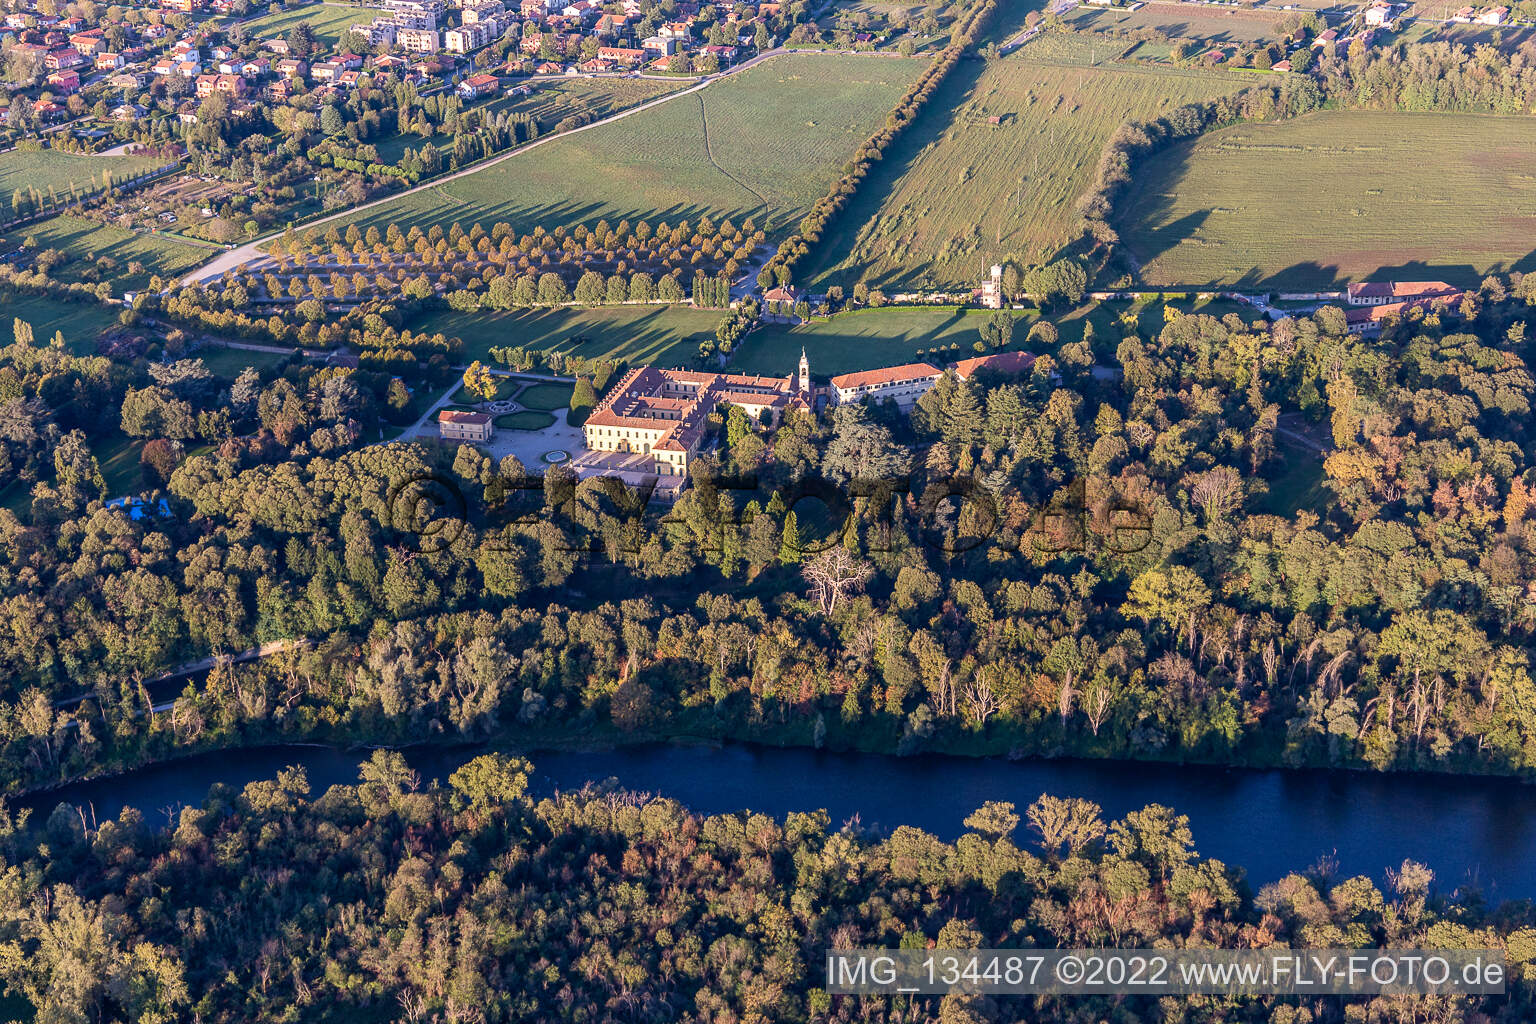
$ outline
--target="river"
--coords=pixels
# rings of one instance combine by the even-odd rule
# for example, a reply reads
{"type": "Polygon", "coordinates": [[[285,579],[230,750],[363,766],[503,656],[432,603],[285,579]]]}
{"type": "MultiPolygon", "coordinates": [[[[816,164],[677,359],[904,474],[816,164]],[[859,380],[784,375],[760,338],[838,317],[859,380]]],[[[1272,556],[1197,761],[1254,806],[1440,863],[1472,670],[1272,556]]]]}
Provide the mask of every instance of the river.
{"type": "MultiPolygon", "coordinates": [[[[1331,771],[1256,770],[1107,761],[1046,760],[1002,761],[928,755],[909,758],[774,748],[649,745],[596,752],[545,752],[534,754],[533,794],[544,795],[612,777],[628,789],[673,797],[706,815],[749,809],[774,815],[826,808],[835,828],[851,819],[886,830],[910,824],[950,841],[963,831],[962,820],[985,800],[1009,800],[1022,808],[1042,793],[1090,798],[1112,819],[1156,801],[1189,816],[1198,853],[1244,868],[1255,887],[1328,857],[1343,875],[1365,874],[1378,880],[1408,857],[1430,865],[1444,890],[1472,881],[1494,898],[1536,898],[1536,788],[1508,779],[1331,771]]],[[[19,800],[45,816],[59,801],[87,806],[103,821],[127,806],[138,807],[153,824],[165,824],[179,806],[196,805],[216,781],[241,786],[292,764],[303,765],[316,795],[332,784],[356,782],[360,754],[315,747],[276,747],[202,755],[19,800]]],[[[476,751],[427,749],[406,752],[425,782],[441,779],[476,751]]]]}

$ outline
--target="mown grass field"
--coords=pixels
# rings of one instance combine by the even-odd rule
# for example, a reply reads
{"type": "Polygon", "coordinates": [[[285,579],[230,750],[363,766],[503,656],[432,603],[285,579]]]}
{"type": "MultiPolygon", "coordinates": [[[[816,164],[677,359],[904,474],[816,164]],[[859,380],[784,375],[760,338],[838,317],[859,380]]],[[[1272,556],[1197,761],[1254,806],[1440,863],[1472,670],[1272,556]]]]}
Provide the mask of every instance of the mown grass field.
{"type": "MultiPolygon", "coordinates": [[[[846,288],[861,279],[884,289],[953,287],[976,283],[991,264],[1012,253],[1028,259],[1051,255],[1077,236],[1076,199],[1086,190],[1104,144],[1125,119],[1149,117],[1191,101],[1236,91],[1248,83],[1227,73],[1102,63],[1111,49],[1073,36],[1048,35],[987,66],[965,84],[941,89],[915,130],[891,148],[877,182],[871,182],[839,220],[823,249],[809,261],[813,288],[841,282],[846,288]]],[[[965,80],[964,65],[953,77],[965,80]]]]}
{"type": "Polygon", "coordinates": [[[465,360],[490,361],[489,350],[491,346],[523,347],[539,351],[555,350],[585,358],[610,359],[666,366],[686,365],[696,358],[699,340],[713,336],[722,314],[718,311],[697,311],[682,305],[640,305],[462,314],[442,310],[417,319],[411,329],[459,336],[466,344],[465,360]]]}
{"type": "Polygon", "coordinates": [[[366,211],[357,218],[362,223],[420,225],[506,221],[525,227],[632,218],[673,221],[703,215],[754,218],[759,226],[785,227],[795,222],[826,189],[848,157],[871,132],[926,63],[921,59],[811,54],[783,56],[623,120],[559,138],[464,177],[366,211]]]}
{"type": "Polygon", "coordinates": [[[309,23],[317,38],[334,45],[353,24],[370,22],[379,12],[365,7],[326,3],[317,3],[272,13],[245,23],[244,27],[249,38],[262,39],[284,36],[300,23],[309,23]]]}
{"type": "Polygon", "coordinates": [[[1281,12],[1187,4],[1147,3],[1134,12],[1123,9],[1079,7],[1067,19],[1074,28],[1098,31],[1124,31],[1155,30],[1173,38],[1228,44],[1273,40],[1279,37],[1278,24],[1283,16],[1281,12]]]}
{"type": "Polygon", "coordinates": [[[1141,276],[1148,284],[1310,286],[1383,276],[1440,279],[1474,285],[1487,271],[1536,268],[1536,120],[1467,115],[1328,111],[1287,123],[1237,126],[1173,147],[1142,165],[1117,220],[1123,240],[1141,263],[1141,276]]]}
{"type": "Polygon", "coordinates": [[[33,326],[35,339],[46,343],[57,332],[61,332],[70,351],[76,355],[94,354],[96,337],[116,321],[115,309],[101,304],[67,302],[45,296],[17,295],[4,302],[0,309],[0,345],[11,342],[12,322],[19,318],[33,326]]]}
{"type": "Polygon", "coordinates": [[[155,273],[165,277],[180,274],[210,259],[216,250],[175,241],[164,236],[136,232],[70,215],[64,215],[16,227],[5,233],[4,242],[11,243],[33,238],[39,247],[63,250],[70,254],[70,260],[55,268],[54,276],[65,281],[85,280],[84,273],[94,260],[104,256],[116,260],[116,267],[105,273],[101,279],[110,281],[115,292],[144,288],[155,273]],[[143,273],[130,272],[129,263],[143,263],[143,273]]]}
{"type": "Polygon", "coordinates": [[[50,150],[31,152],[13,150],[0,154],[0,216],[7,219],[12,216],[12,201],[17,190],[36,188],[46,195],[51,186],[61,200],[66,198],[72,186],[100,189],[102,172],[110,172],[114,179],[122,180],[153,169],[167,162],[156,157],[79,155],[50,150]]]}

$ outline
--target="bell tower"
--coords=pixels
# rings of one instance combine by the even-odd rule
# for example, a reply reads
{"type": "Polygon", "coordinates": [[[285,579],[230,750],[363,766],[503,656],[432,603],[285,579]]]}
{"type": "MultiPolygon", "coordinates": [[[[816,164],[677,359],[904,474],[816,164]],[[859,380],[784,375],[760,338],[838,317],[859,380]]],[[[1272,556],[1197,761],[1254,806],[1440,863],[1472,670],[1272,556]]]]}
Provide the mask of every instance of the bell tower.
{"type": "Polygon", "coordinates": [[[812,386],[808,360],[805,350],[802,348],[797,374],[796,388],[797,392],[809,394],[812,390],[812,386]]]}

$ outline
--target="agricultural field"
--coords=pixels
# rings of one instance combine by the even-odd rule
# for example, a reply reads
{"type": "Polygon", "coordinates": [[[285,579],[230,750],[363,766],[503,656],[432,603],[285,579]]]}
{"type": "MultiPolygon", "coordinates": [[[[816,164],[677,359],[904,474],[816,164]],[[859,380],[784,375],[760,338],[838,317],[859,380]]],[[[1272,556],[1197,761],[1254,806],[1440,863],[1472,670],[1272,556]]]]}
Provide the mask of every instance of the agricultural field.
{"type": "Polygon", "coordinates": [[[1475,284],[1486,272],[1533,269],[1536,236],[1536,122],[1523,118],[1443,114],[1327,111],[1286,123],[1238,126],[1212,133],[1159,154],[1135,170],[1136,183],[1118,212],[1117,225],[1148,284],[1319,286],[1389,274],[1475,284]]]}
{"type": "Polygon", "coordinates": [[[1286,12],[1188,3],[1151,2],[1134,11],[1112,8],[1078,7],[1066,20],[1073,29],[1092,31],[1133,32],[1148,30],[1160,32],[1172,38],[1204,42],[1208,44],[1239,44],[1274,40],[1282,35],[1277,25],[1286,12]]]}
{"type": "Polygon", "coordinates": [[[472,313],[436,312],[414,321],[410,328],[460,337],[466,344],[465,358],[490,362],[489,347],[523,347],[539,351],[558,350],[568,355],[669,366],[686,365],[696,358],[699,341],[713,336],[722,314],[718,311],[695,310],[683,305],[627,305],[605,307],[472,313]]]}
{"type": "Polygon", "coordinates": [[[1248,83],[1229,72],[1156,68],[1107,62],[1113,48],[1077,36],[1048,34],[986,67],[969,87],[943,88],[913,130],[893,147],[881,169],[840,220],[811,268],[813,290],[836,282],[849,286],[861,279],[888,291],[906,288],[944,288],[971,284],[984,275],[988,265],[1011,253],[1027,259],[1050,256],[1077,236],[1076,200],[1087,188],[1102,149],[1116,128],[1128,118],[1147,118],[1189,102],[1236,91],[1248,83]]]}
{"type": "Polygon", "coordinates": [[[5,244],[34,239],[39,247],[63,250],[70,254],[69,260],[55,268],[54,277],[64,281],[109,281],[115,292],[145,288],[153,274],[168,277],[181,274],[206,261],[213,253],[212,249],[173,240],[164,236],[131,231],[68,214],[20,226],[5,235],[5,244]],[[112,261],[110,265],[96,263],[103,258],[112,261]],[[142,271],[132,268],[129,264],[142,264],[142,271]]]}
{"type": "Polygon", "coordinates": [[[416,225],[506,221],[522,226],[567,224],[627,218],[673,221],[701,216],[754,218],[760,228],[786,229],[802,216],[925,65],[925,60],[824,54],[788,54],[618,122],[550,140],[486,168],[371,209],[357,216],[358,223],[416,225]]]}
{"type": "Polygon", "coordinates": [[[334,46],[353,24],[370,21],[379,12],[360,6],[325,3],[317,3],[275,12],[241,24],[248,38],[262,39],[284,36],[300,23],[309,23],[317,39],[334,46]]]}
{"type": "Polygon", "coordinates": [[[156,157],[82,155],[65,153],[49,149],[35,152],[14,150],[0,154],[0,217],[10,218],[12,200],[17,191],[35,188],[46,193],[51,187],[60,199],[66,197],[72,187],[99,189],[102,183],[101,173],[108,172],[116,179],[121,180],[149,171],[168,162],[156,157]]]}

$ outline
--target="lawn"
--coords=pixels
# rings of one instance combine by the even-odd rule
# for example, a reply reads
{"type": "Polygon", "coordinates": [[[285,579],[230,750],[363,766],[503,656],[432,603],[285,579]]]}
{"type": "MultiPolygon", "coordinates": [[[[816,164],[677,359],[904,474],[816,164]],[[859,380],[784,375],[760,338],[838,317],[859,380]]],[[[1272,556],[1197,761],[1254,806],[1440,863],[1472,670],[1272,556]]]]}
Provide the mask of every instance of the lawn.
{"type": "Polygon", "coordinates": [[[403,197],[357,215],[360,223],[401,226],[507,221],[524,228],[633,218],[674,222],[704,215],[754,218],[760,227],[788,228],[821,196],[856,147],[870,134],[927,62],[921,59],[796,54],[782,56],[621,121],[553,139],[462,178],[403,197]]]}
{"type": "Polygon", "coordinates": [[[542,430],[556,423],[556,417],[547,412],[530,411],[526,410],[497,416],[494,422],[495,427],[502,429],[530,431],[542,430]]]}
{"type": "Polygon", "coordinates": [[[1133,171],[1136,181],[1117,218],[1123,239],[1142,264],[1142,276],[1149,284],[1323,286],[1387,275],[1474,285],[1486,272],[1536,269],[1536,120],[1473,115],[1327,111],[1285,123],[1236,126],[1169,149],[1133,171]]]}
{"type": "Polygon", "coordinates": [[[66,215],[18,227],[4,236],[7,243],[34,238],[40,247],[66,250],[72,258],[55,269],[54,276],[65,281],[91,280],[87,273],[91,262],[100,257],[111,257],[117,265],[102,275],[101,279],[110,281],[115,292],[147,287],[151,275],[158,274],[165,278],[178,275],[212,258],[215,250],[172,240],[163,236],[135,232],[79,217],[66,215]],[[143,273],[130,273],[129,263],[143,263],[143,273]]]}
{"type": "Polygon", "coordinates": [[[201,349],[194,354],[196,358],[200,358],[212,373],[225,379],[232,380],[248,367],[264,370],[277,366],[289,357],[277,353],[220,347],[201,349]]]}
{"type": "Polygon", "coordinates": [[[18,318],[30,324],[39,343],[46,343],[57,332],[62,332],[68,349],[77,355],[94,354],[97,335],[117,321],[114,308],[99,304],[67,302],[49,297],[18,294],[7,300],[0,309],[0,316],[6,319],[0,326],[0,343],[10,343],[11,321],[18,318]]]}
{"type": "Polygon", "coordinates": [[[535,383],[525,388],[517,397],[517,402],[528,410],[540,410],[551,411],[565,409],[569,407],[574,388],[571,384],[551,383],[535,383]]]}
{"type": "Polygon", "coordinates": [[[719,311],[694,310],[684,305],[628,305],[607,307],[464,313],[441,311],[424,316],[411,325],[412,329],[462,338],[466,347],[465,358],[490,362],[490,346],[522,347],[539,351],[557,350],[580,357],[669,366],[685,365],[697,357],[698,343],[706,337],[712,338],[722,315],[719,311]]]}
{"type": "Polygon", "coordinates": [[[1129,118],[1149,118],[1188,102],[1236,91],[1249,83],[1228,73],[1103,63],[1113,49],[1075,36],[1047,35],[977,72],[962,64],[911,131],[898,141],[808,265],[813,290],[837,282],[847,287],[861,279],[889,291],[910,288],[951,288],[975,283],[990,265],[1011,254],[1030,261],[1051,256],[1079,234],[1075,201],[1087,188],[1103,148],[1115,129],[1129,118]]]}
{"type": "Polygon", "coordinates": [[[254,39],[263,39],[284,36],[300,23],[309,23],[317,38],[334,46],[353,24],[369,22],[379,11],[358,6],[323,3],[316,3],[280,11],[243,23],[247,36],[254,39]]]}
{"type": "Polygon", "coordinates": [[[168,161],[154,157],[76,155],[49,149],[36,152],[12,151],[0,154],[0,212],[7,218],[11,215],[13,194],[19,189],[36,188],[46,194],[51,187],[60,200],[66,198],[71,187],[77,185],[84,189],[99,189],[102,184],[102,172],[109,172],[115,180],[122,180],[153,169],[168,161]]]}

